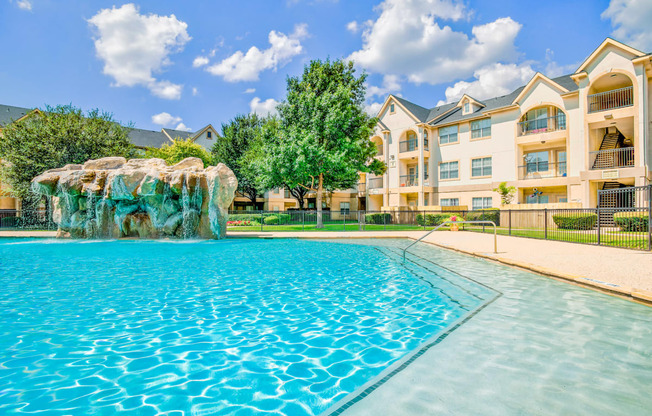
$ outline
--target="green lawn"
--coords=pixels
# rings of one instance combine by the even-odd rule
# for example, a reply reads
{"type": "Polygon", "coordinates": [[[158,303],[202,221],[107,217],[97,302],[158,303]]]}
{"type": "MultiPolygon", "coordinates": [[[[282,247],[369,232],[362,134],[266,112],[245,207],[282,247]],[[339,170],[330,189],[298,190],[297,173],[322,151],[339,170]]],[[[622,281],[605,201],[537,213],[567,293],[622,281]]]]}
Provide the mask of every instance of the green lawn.
{"type": "MultiPolygon", "coordinates": [[[[228,226],[229,231],[273,232],[294,231],[305,231],[309,232],[320,231],[410,231],[431,230],[436,227],[430,226],[426,227],[415,225],[389,224],[385,225],[366,224],[362,229],[357,222],[330,221],[325,223],[323,229],[317,229],[315,223],[301,224],[270,225],[240,226],[228,226]]],[[[546,235],[545,230],[535,229],[518,229],[512,228],[511,233],[507,227],[497,227],[497,234],[540,239],[588,244],[597,244],[598,238],[597,231],[593,230],[585,231],[550,229],[546,235]]],[[[610,231],[602,232],[600,240],[601,245],[644,250],[648,250],[648,238],[647,233],[610,231]]],[[[484,227],[480,226],[460,225],[462,231],[493,233],[493,227],[489,226],[484,227]]],[[[441,231],[447,231],[449,227],[442,227],[441,231]]]]}

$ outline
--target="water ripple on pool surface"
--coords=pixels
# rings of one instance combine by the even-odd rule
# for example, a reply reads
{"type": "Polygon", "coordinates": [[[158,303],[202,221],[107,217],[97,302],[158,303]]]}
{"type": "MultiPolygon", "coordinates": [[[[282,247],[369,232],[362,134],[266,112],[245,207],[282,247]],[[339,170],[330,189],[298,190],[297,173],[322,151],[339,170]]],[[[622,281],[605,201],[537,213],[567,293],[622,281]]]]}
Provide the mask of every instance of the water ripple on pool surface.
{"type": "Polygon", "coordinates": [[[315,415],[366,383],[388,366],[482,303],[481,299],[449,285],[428,284],[374,247],[303,241],[234,241],[171,244],[159,242],[30,243],[22,244],[0,243],[0,389],[0,412],[61,415],[133,413],[139,414],[246,415],[250,414],[315,415]]]}

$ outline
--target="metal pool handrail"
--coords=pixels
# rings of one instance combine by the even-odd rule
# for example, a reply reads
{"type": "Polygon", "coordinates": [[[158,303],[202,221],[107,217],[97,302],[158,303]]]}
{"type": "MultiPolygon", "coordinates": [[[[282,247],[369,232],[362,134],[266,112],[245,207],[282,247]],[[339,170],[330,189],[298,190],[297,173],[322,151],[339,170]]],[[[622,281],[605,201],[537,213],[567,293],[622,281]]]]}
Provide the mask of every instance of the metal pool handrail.
{"type": "Polygon", "coordinates": [[[494,229],[494,254],[497,254],[497,227],[494,221],[479,220],[481,221],[445,221],[409,245],[403,250],[403,262],[405,262],[406,254],[407,250],[414,245],[422,240],[429,235],[443,226],[450,223],[459,224],[489,224],[493,225],[494,229]]]}

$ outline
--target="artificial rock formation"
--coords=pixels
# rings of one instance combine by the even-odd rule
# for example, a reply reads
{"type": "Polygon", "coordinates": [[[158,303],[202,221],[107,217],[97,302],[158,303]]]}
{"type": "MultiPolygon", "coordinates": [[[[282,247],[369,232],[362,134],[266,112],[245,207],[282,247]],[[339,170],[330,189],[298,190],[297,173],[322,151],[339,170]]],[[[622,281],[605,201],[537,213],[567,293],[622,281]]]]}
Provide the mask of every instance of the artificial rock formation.
{"type": "Polygon", "coordinates": [[[231,170],[223,164],[206,168],[200,158],[187,158],[170,167],[161,159],[127,159],[120,157],[108,157],[89,161],[81,165],[68,164],[62,168],[48,170],[32,180],[33,190],[39,194],[53,197],[53,220],[58,224],[60,234],[67,233],[76,238],[114,238],[129,237],[152,238],[166,237],[195,238],[224,238],[226,231],[227,213],[237,187],[237,179],[231,170]]]}

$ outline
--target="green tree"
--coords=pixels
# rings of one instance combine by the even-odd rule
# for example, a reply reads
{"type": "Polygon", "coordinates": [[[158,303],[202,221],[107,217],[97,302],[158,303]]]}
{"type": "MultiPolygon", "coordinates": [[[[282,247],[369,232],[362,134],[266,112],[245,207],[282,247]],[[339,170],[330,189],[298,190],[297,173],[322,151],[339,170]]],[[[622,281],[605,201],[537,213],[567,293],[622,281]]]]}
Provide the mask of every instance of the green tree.
{"type": "Polygon", "coordinates": [[[511,203],[514,197],[516,190],[515,186],[507,186],[507,182],[501,182],[498,187],[493,190],[500,194],[502,205],[507,205],[511,203]]]}
{"type": "Polygon", "coordinates": [[[47,106],[44,111],[39,111],[24,119],[7,125],[0,136],[0,158],[3,162],[0,167],[1,178],[11,189],[11,196],[23,199],[23,207],[27,208],[31,179],[46,170],[61,167],[67,164],[81,164],[88,160],[111,156],[133,157],[136,153],[128,137],[128,129],[115,122],[111,114],[95,109],[85,114],[79,109],[68,105],[53,107],[47,106]]]}
{"type": "Polygon", "coordinates": [[[255,205],[257,196],[263,191],[257,178],[257,172],[253,165],[259,153],[262,130],[265,120],[254,113],[246,115],[238,115],[222,126],[222,138],[216,142],[211,150],[215,160],[225,164],[232,169],[238,180],[238,192],[245,196],[255,205]]]}
{"type": "Polygon", "coordinates": [[[160,158],[164,160],[170,165],[175,164],[188,157],[196,157],[201,159],[206,167],[213,164],[213,158],[211,154],[200,145],[194,142],[189,138],[185,140],[178,138],[173,140],[172,144],[165,144],[160,148],[148,148],[145,153],[145,157],[150,158],[160,158]]]}
{"type": "Polygon", "coordinates": [[[288,189],[300,187],[317,193],[317,228],[323,228],[322,217],[322,203],[324,192],[350,188],[357,184],[360,172],[384,173],[386,166],[374,157],[377,147],[369,140],[377,120],[367,115],[363,107],[366,75],[357,76],[352,62],[315,60],[305,67],[301,77],[290,77],[287,81],[287,98],[278,106],[279,122],[275,134],[268,134],[263,141],[264,146],[260,172],[262,182],[269,186],[280,177],[285,179],[288,189]]]}

